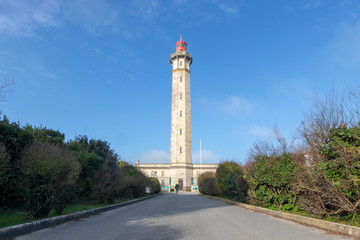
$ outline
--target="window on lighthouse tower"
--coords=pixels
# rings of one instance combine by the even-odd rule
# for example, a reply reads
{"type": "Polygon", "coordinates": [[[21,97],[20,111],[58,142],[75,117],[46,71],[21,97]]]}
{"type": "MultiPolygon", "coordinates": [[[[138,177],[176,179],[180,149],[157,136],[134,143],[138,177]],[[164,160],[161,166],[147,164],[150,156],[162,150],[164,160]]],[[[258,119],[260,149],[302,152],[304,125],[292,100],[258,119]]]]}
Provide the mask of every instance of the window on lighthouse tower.
{"type": "Polygon", "coordinates": [[[181,62],[180,60],[180,66],[184,65],[183,64],[182,60],[181,62]]]}
{"type": "Polygon", "coordinates": [[[180,82],[182,82],[182,76],[180,76],[180,82]]]}

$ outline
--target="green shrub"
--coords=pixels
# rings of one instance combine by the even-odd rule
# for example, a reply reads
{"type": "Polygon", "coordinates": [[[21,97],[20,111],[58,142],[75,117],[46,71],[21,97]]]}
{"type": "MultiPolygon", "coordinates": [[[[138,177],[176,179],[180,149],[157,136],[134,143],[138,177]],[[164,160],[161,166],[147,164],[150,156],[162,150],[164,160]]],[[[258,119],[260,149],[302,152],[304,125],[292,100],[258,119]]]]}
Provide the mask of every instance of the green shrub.
{"type": "Polygon", "coordinates": [[[253,204],[265,207],[271,207],[271,206],[279,208],[286,204],[294,204],[295,196],[295,192],[293,185],[296,181],[295,170],[295,166],[292,161],[292,154],[285,154],[278,156],[258,156],[253,164],[253,167],[247,172],[246,177],[250,184],[250,192],[253,193],[250,198],[250,203],[253,204]]]}
{"type": "Polygon", "coordinates": [[[158,179],[154,177],[150,177],[149,180],[150,194],[156,194],[160,193],[161,189],[160,183],[158,179]]]}
{"type": "Polygon", "coordinates": [[[218,196],[222,194],[216,184],[215,172],[205,172],[201,174],[198,179],[198,183],[199,191],[203,194],[213,196],[218,196]]]}
{"type": "Polygon", "coordinates": [[[236,194],[235,199],[243,203],[247,202],[248,193],[249,185],[247,181],[246,181],[242,175],[241,175],[236,178],[235,183],[237,189],[237,193],[236,194]]]}
{"type": "Polygon", "coordinates": [[[0,120],[0,142],[2,146],[1,152],[1,165],[2,165],[0,185],[0,208],[18,208],[24,205],[24,193],[23,182],[24,180],[20,171],[21,162],[21,158],[24,150],[28,147],[33,143],[33,136],[25,131],[20,127],[19,123],[14,122],[10,122],[6,116],[3,116],[0,120]]]}
{"type": "MultiPolygon", "coordinates": [[[[239,177],[243,176],[243,171],[240,165],[232,161],[227,161],[229,162],[224,161],[223,163],[220,163],[216,171],[216,183],[220,190],[227,196],[228,196],[237,200],[244,199],[244,196],[241,196],[241,194],[244,190],[242,189],[240,194],[239,189],[240,185],[243,180],[239,180],[238,182],[239,186],[236,185],[236,181],[239,177]]],[[[245,185],[244,188],[246,188],[245,185]]]]}
{"type": "Polygon", "coordinates": [[[47,143],[35,144],[26,150],[23,157],[22,172],[24,174],[26,205],[27,215],[36,218],[40,218],[48,216],[49,212],[54,208],[56,209],[57,213],[61,213],[66,205],[71,199],[75,184],[78,178],[80,168],[79,164],[70,152],[62,147],[47,143]]]}

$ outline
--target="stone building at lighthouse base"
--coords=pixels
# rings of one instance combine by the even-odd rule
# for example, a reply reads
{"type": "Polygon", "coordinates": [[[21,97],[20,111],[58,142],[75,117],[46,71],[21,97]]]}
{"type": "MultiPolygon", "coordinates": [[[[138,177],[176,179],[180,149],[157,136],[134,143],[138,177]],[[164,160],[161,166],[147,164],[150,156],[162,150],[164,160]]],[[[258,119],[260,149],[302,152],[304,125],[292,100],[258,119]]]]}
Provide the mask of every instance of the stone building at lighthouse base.
{"type": "Polygon", "coordinates": [[[137,160],[136,166],[140,168],[148,177],[156,177],[161,185],[162,191],[169,191],[175,188],[175,184],[181,185],[181,181],[183,184],[183,191],[198,191],[198,178],[200,174],[208,171],[215,172],[219,164],[187,164],[187,166],[177,166],[173,164],[165,163],[141,163],[137,160]]]}

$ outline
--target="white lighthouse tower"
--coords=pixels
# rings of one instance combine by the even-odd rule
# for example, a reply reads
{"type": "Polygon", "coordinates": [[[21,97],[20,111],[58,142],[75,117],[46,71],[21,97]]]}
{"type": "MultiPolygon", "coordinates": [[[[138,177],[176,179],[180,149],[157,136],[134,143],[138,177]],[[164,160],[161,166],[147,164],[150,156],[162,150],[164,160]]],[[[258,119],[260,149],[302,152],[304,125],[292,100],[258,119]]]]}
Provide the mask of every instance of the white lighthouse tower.
{"type": "Polygon", "coordinates": [[[187,43],[181,39],[176,44],[176,52],[171,54],[170,61],[172,68],[172,85],[171,124],[170,163],[140,163],[139,159],[135,165],[144,172],[147,176],[157,178],[161,185],[162,191],[173,191],[176,184],[180,184],[180,189],[184,191],[198,191],[198,178],[201,173],[208,171],[216,172],[217,164],[192,163],[192,148],[191,125],[191,108],[190,85],[190,67],[192,63],[192,55],[187,52],[187,43]]]}
{"type": "Polygon", "coordinates": [[[191,108],[190,85],[190,67],[192,63],[192,55],[186,51],[187,43],[181,39],[176,44],[176,52],[171,55],[170,62],[172,66],[172,94],[171,117],[171,132],[170,155],[171,174],[174,184],[178,183],[181,188],[190,189],[192,174],[192,150],[191,127],[191,108]]]}

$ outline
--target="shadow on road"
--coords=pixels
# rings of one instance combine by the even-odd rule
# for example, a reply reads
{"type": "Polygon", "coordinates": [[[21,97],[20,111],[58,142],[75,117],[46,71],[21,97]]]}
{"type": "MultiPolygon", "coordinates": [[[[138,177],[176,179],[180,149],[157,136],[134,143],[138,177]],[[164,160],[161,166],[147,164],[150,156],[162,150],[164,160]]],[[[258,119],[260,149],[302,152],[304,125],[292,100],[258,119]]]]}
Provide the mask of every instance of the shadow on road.
{"type": "Polygon", "coordinates": [[[180,239],[184,237],[185,230],[187,233],[197,231],[197,224],[202,224],[200,223],[194,222],[194,216],[200,211],[222,207],[223,208],[229,206],[220,202],[208,199],[195,194],[181,193],[178,194],[168,193],[155,198],[124,208],[119,211],[115,210],[111,213],[118,221],[119,225],[126,226],[123,233],[128,239],[170,239],[180,239]]]}

